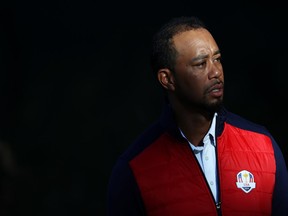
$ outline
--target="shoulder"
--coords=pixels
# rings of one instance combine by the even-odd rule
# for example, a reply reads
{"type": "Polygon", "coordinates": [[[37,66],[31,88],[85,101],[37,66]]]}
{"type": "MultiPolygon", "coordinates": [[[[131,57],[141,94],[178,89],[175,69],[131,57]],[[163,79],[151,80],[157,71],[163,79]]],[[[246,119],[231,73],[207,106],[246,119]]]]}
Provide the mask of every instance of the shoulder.
{"type": "Polygon", "coordinates": [[[157,121],[148,126],[145,130],[140,133],[135,139],[127,148],[120,157],[121,160],[129,162],[130,161],[142,152],[152,144],[153,144],[155,140],[156,140],[165,132],[163,128],[160,123],[160,122],[157,121]]]}
{"type": "Polygon", "coordinates": [[[224,122],[234,126],[242,129],[251,131],[264,134],[270,136],[270,134],[267,128],[263,125],[247,118],[240,115],[232,112],[224,108],[219,112],[219,121],[223,123],[224,122]]]}

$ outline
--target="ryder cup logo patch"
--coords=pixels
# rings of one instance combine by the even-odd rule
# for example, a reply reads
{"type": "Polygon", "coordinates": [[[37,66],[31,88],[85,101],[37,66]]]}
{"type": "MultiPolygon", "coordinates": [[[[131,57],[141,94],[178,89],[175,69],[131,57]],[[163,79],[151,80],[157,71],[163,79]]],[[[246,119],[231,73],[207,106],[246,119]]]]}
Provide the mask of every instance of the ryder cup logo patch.
{"type": "Polygon", "coordinates": [[[236,181],[237,188],[238,188],[242,189],[245,193],[249,193],[250,191],[256,187],[256,183],[254,181],[254,175],[248,171],[246,170],[241,170],[237,175],[237,183],[236,181]]]}

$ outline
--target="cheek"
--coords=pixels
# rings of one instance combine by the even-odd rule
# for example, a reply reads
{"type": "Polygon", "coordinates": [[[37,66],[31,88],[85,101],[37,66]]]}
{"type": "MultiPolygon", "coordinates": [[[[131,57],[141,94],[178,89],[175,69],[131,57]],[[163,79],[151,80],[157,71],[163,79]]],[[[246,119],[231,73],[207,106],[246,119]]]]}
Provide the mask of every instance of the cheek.
{"type": "Polygon", "coordinates": [[[184,74],[183,72],[180,77],[178,73],[178,75],[176,78],[175,83],[176,88],[178,88],[182,95],[183,94],[189,95],[192,97],[198,97],[196,96],[203,93],[203,89],[205,89],[205,83],[207,79],[208,78],[203,75],[204,76],[196,75],[191,71],[187,72],[186,70],[184,74]]]}
{"type": "Polygon", "coordinates": [[[203,86],[201,81],[194,78],[188,78],[187,76],[187,79],[183,80],[183,82],[181,86],[183,92],[184,90],[185,94],[190,95],[190,97],[198,97],[196,96],[202,94],[203,86]]]}
{"type": "Polygon", "coordinates": [[[205,87],[205,81],[204,77],[197,76],[193,76],[191,75],[186,77],[185,77],[183,81],[184,82],[183,84],[188,88],[192,90],[193,89],[195,91],[200,91],[203,87],[204,85],[205,87]]]}

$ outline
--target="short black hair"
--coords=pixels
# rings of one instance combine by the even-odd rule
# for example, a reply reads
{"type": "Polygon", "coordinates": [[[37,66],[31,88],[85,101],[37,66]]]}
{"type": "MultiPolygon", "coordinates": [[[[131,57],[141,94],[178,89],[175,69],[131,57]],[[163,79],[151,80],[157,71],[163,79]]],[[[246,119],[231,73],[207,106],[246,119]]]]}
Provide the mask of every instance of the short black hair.
{"type": "Polygon", "coordinates": [[[188,17],[182,16],[183,17],[178,17],[170,19],[167,23],[162,26],[155,34],[152,39],[151,52],[151,65],[153,74],[156,75],[159,69],[163,68],[167,68],[174,71],[175,59],[176,61],[177,53],[172,40],[174,36],[178,34],[189,30],[202,28],[207,29],[203,21],[197,17],[193,16],[188,17]]]}

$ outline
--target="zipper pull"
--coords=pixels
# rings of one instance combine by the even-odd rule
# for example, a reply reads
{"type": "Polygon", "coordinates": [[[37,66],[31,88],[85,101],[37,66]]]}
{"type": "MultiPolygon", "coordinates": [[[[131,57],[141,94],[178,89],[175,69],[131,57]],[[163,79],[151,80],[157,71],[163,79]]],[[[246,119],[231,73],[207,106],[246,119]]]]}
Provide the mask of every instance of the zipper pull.
{"type": "Polygon", "coordinates": [[[217,202],[219,203],[216,203],[216,208],[219,210],[221,207],[221,202],[217,202]]]}

